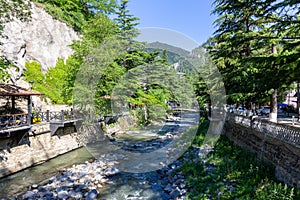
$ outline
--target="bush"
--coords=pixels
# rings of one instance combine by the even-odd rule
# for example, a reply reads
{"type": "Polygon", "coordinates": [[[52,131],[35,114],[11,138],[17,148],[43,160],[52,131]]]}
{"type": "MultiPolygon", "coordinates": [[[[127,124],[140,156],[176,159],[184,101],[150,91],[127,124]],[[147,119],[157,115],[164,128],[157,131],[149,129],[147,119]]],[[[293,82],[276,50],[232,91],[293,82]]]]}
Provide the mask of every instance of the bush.
{"type": "Polygon", "coordinates": [[[59,104],[64,103],[64,100],[62,96],[63,88],[65,80],[66,74],[66,67],[63,60],[62,59],[58,59],[58,61],[55,67],[49,69],[49,71],[45,74],[42,73],[40,64],[36,62],[26,62],[25,67],[26,65],[26,71],[24,71],[25,80],[29,82],[33,81],[32,86],[33,89],[42,93],[47,97],[50,98],[53,103],[57,103],[59,104]]]}

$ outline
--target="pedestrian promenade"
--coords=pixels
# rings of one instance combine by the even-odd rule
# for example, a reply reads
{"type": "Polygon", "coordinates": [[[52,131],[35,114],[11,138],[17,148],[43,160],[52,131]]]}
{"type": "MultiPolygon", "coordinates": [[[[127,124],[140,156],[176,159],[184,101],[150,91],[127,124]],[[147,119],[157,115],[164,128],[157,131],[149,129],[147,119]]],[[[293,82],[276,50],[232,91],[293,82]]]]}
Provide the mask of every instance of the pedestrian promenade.
{"type": "MultiPolygon", "coordinates": [[[[298,119],[298,114],[294,113],[278,113],[277,119],[277,123],[281,124],[292,125],[290,126],[300,127],[300,121],[298,119]]],[[[269,119],[269,116],[258,116],[261,118],[265,119],[269,119]]]]}

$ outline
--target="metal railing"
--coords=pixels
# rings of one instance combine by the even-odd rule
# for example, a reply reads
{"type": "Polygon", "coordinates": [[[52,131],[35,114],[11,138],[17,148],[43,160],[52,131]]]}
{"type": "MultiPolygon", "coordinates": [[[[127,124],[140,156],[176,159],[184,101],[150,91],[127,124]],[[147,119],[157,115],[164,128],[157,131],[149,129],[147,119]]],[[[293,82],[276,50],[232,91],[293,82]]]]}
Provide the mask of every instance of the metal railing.
{"type": "Polygon", "coordinates": [[[32,118],[34,123],[35,122],[42,122],[59,121],[68,121],[76,119],[75,113],[74,113],[72,109],[70,110],[52,111],[47,110],[46,112],[37,112],[33,113],[32,118]]]}
{"type": "Polygon", "coordinates": [[[291,126],[288,125],[275,123],[270,121],[258,118],[248,117],[231,113],[227,113],[226,121],[230,121],[236,123],[255,130],[271,137],[275,138],[293,145],[300,148],[300,128],[291,126]]]}
{"type": "Polygon", "coordinates": [[[28,125],[30,124],[29,115],[30,114],[6,114],[8,115],[4,115],[0,116],[0,129],[16,128],[17,127],[28,125]]]}
{"type": "Polygon", "coordinates": [[[48,122],[65,122],[75,120],[80,118],[79,114],[75,115],[75,112],[71,109],[72,110],[51,111],[48,110],[44,112],[33,112],[31,116],[27,113],[17,114],[10,114],[0,115],[0,130],[4,130],[22,127],[23,126],[28,126],[32,124],[36,124],[48,122]]]}

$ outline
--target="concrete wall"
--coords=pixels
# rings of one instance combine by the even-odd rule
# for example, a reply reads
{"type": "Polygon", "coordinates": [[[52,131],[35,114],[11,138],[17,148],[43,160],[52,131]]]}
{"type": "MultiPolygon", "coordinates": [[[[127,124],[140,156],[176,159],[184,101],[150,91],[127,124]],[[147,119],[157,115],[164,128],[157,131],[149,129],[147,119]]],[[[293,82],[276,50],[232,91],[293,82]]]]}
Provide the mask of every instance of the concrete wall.
{"type": "Polygon", "coordinates": [[[0,139],[0,178],[32,166],[46,161],[57,156],[81,147],[86,144],[101,139],[101,135],[95,129],[92,125],[91,127],[83,126],[77,131],[74,125],[67,125],[64,127],[57,130],[55,134],[50,133],[50,123],[45,123],[47,124],[36,125],[29,131],[26,132],[22,131],[12,132],[10,137],[0,139]]]}
{"type": "Polygon", "coordinates": [[[260,157],[267,160],[275,165],[275,175],[277,179],[286,183],[292,186],[296,186],[300,189],[300,128],[290,126],[286,125],[273,123],[266,120],[235,115],[230,113],[228,113],[224,127],[223,132],[226,136],[236,144],[255,153],[260,157]]]}

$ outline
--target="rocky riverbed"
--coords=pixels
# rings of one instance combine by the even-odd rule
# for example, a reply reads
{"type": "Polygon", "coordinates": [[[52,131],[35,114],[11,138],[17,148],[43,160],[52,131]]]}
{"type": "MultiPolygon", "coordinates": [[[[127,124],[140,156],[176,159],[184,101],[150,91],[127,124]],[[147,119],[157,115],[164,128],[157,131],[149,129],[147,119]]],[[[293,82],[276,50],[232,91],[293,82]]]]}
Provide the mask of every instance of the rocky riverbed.
{"type": "MultiPolygon", "coordinates": [[[[59,176],[54,176],[46,180],[39,184],[34,184],[29,187],[27,192],[17,199],[93,199],[150,199],[159,199],[163,200],[176,199],[184,199],[188,189],[186,186],[186,177],[184,177],[178,169],[186,162],[201,162],[201,157],[203,153],[210,150],[209,146],[202,148],[193,148],[182,156],[182,158],[167,166],[162,167],[160,170],[144,173],[124,173],[114,166],[119,163],[115,161],[115,156],[107,154],[102,156],[101,160],[90,160],[82,164],[74,165],[72,167],[61,170],[59,176]]],[[[207,171],[213,170],[213,166],[208,166],[207,171]]],[[[10,198],[14,200],[18,198],[10,198]]]]}
{"type": "MultiPolygon", "coordinates": [[[[192,121],[187,120],[181,123],[176,121],[164,127],[155,135],[149,134],[149,139],[130,141],[118,138],[94,146],[89,149],[96,159],[90,160],[82,164],[77,164],[59,171],[59,175],[50,178],[39,183],[33,184],[27,188],[27,192],[15,198],[10,199],[89,199],[112,199],[121,200],[126,199],[130,200],[137,199],[156,199],[154,200],[185,199],[188,190],[186,179],[180,171],[180,167],[186,162],[203,162],[202,159],[211,149],[210,145],[200,148],[193,147],[179,158],[171,160],[173,162],[159,162],[159,166],[157,170],[148,170],[142,171],[138,168],[137,163],[142,164],[148,163],[149,166],[154,166],[156,160],[162,156],[156,153],[157,150],[167,148],[166,152],[175,150],[168,146],[180,136],[181,132],[191,126],[197,125],[198,119],[195,120],[193,115],[189,115],[189,119],[193,119],[192,121]],[[131,162],[127,152],[133,153],[138,156],[145,157],[145,160],[131,162]],[[127,171],[128,167],[133,168],[137,170],[127,171]],[[148,159],[149,152],[155,152],[148,159]],[[124,169],[124,162],[126,167],[124,169]]],[[[206,165],[208,173],[214,170],[214,166],[210,165],[206,165]]],[[[176,143],[176,145],[183,145],[182,140],[181,143],[176,143]]],[[[139,136],[144,133],[139,131],[139,136]]],[[[141,165],[142,168],[147,165],[141,165]]],[[[166,153],[167,156],[171,153],[166,153]]]]}

